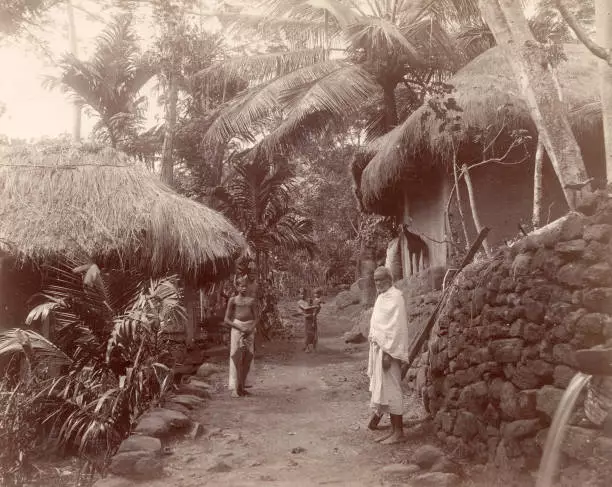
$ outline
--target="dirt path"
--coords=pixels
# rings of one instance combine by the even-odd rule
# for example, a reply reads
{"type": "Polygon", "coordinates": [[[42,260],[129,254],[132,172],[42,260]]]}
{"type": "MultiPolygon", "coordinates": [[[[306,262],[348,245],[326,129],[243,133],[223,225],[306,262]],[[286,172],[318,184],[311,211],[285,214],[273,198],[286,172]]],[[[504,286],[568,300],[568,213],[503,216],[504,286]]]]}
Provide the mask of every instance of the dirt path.
{"type": "MultiPolygon", "coordinates": [[[[352,324],[334,316],[333,308],[325,306],[320,315],[322,334],[316,354],[303,353],[300,340],[266,343],[257,352],[255,381],[252,397],[232,399],[225,388],[226,374],[216,376],[216,392],[206,408],[201,411],[198,418],[207,432],[197,440],[180,442],[174,446],[174,452],[167,462],[168,477],[149,484],[156,487],[169,485],[186,487],[207,485],[222,486],[311,486],[328,485],[365,486],[386,485],[381,478],[380,467],[391,463],[406,462],[414,448],[419,445],[420,426],[412,428],[410,442],[397,446],[382,446],[372,441],[374,434],[364,427],[369,413],[367,383],[365,373],[367,345],[346,346],[341,339],[342,332],[350,328],[352,324]]],[[[405,422],[423,413],[416,404],[405,418],[405,422]]]]}

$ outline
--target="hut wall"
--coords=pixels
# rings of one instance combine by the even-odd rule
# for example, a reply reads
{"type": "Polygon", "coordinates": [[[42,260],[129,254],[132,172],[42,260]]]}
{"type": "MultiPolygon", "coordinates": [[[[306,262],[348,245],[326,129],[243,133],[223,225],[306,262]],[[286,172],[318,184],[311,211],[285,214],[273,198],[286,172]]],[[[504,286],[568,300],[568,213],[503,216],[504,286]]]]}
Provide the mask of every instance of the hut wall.
{"type": "MultiPolygon", "coordinates": [[[[447,249],[444,243],[445,237],[445,228],[444,215],[449,186],[448,181],[438,174],[431,174],[423,180],[421,185],[412,185],[410,192],[405,195],[403,206],[403,221],[411,232],[420,235],[427,248],[427,256],[422,259],[422,264],[419,268],[446,266],[447,249]]],[[[410,273],[410,266],[407,257],[410,258],[406,242],[404,241],[402,251],[402,260],[404,276],[409,276],[415,272],[410,273]]]]}
{"type": "MultiPolygon", "coordinates": [[[[518,225],[521,224],[530,229],[533,207],[533,186],[534,164],[533,159],[519,164],[509,165],[491,164],[472,169],[470,173],[474,188],[476,207],[482,224],[492,229],[487,238],[490,247],[497,247],[518,236],[520,232],[518,225]]],[[[543,169],[543,223],[555,220],[567,212],[567,208],[560,185],[550,162],[546,158],[543,169]]],[[[475,239],[476,232],[471,215],[468,196],[465,184],[461,183],[462,200],[471,240],[475,239]]]]}
{"type": "MultiPolygon", "coordinates": [[[[422,367],[411,375],[420,378],[425,405],[434,418],[438,436],[448,447],[461,455],[495,463],[504,467],[537,468],[546,432],[563,392],[576,371],[573,351],[601,344],[612,345],[612,200],[601,201],[599,211],[590,217],[571,214],[553,229],[547,228],[497,252],[492,259],[472,264],[461,273],[434,327],[428,349],[421,357],[422,367]]],[[[578,405],[562,449],[569,458],[612,458],[612,444],[598,429],[582,429],[580,419],[584,411],[582,403],[578,405]]]]}

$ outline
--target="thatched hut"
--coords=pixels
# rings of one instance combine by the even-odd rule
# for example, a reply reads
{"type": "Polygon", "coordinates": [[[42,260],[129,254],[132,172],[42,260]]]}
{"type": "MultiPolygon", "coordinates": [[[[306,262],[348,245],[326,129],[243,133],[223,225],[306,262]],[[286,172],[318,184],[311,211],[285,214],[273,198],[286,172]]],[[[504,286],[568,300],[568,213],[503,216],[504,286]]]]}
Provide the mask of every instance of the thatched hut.
{"type": "MultiPolygon", "coordinates": [[[[500,157],[506,152],[518,129],[531,136],[531,141],[518,148],[500,163],[482,165],[469,171],[482,224],[491,228],[489,242],[493,247],[518,235],[518,224],[529,226],[532,216],[534,160],[537,133],[513,72],[499,48],[492,48],[473,60],[447,82],[455,89],[437,105],[430,100],[417,110],[401,125],[374,143],[371,148],[374,155],[361,175],[360,188],[363,206],[376,213],[396,217],[406,225],[408,239],[403,236],[402,253],[404,276],[411,274],[410,265],[418,251],[427,255],[421,266],[447,266],[452,258],[452,248],[447,244],[452,235],[454,241],[466,240],[458,226],[458,209],[454,201],[449,206],[449,196],[454,185],[453,162],[470,166],[483,160],[483,145],[492,145],[485,158],[500,157]],[[441,118],[436,109],[451,107],[441,118]]],[[[569,119],[580,146],[590,176],[603,180],[605,171],[597,70],[597,60],[581,45],[564,45],[565,59],[558,64],[556,72],[569,119]]],[[[554,219],[566,212],[567,208],[558,180],[549,161],[545,159],[543,168],[544,222],[554,219]]],[[[464,212],[469,215],[468,196],[464,184],[460,184],[464,212]]],[[[471,220],[467,217],[469,238],[474,239],[476,233],[471,220]]]]}
{"type": "Polygon", "coordinates": [[[90,260],[101,266],[118,269],[136,267],[153,277],[176,272],[192,287],[219,279],[229,272],[235,258],[245,246],[244,238],[221,214],[197,202],[179,195],[163,184],[141,164],[112,149],[89,146],[74,147],[56,144],[47,146],[10,148],[0,153],[0,250],[2,254],[0,299],[2,326],[19,325],[23,319],[23,302],[39,284],[35,268],[40,263],[69,259],[76,261],[90,260]]]}

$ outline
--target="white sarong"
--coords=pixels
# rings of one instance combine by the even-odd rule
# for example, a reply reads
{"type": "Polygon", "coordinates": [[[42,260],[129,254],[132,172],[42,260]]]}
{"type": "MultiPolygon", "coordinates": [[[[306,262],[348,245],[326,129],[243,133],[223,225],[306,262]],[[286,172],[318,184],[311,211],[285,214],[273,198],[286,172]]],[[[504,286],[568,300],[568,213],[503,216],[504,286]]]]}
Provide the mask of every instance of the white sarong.
{"type": "MultiPolygon", "coordinates": [[[[237,374],[235,363],[231,358],[241,345],[243,342],[246,346],[250,353],[254,355],[254,333],[252,333],[246,337],[244,337],[242,332],[232,327],[230,338],[229,378],[228,383],[228,389],[233,390],[236,388],[237,374]]],[[[250,378],[253,376],[255,363],[253,358],[250,368],[249,374],[245,381],[245,386],[252,386],[253,384],[250,378]]],[[[251,325],[254,321],[242,321],[234,319],[234,323],[240,325],[251,325]]]]}
{"type": "Polygon", "coordinates": [[[371,405],[379,414],[387,413],[399,415],[403,414],[403,397],[401,385],[401,362],[407,362],[409,353],[409,343],[408,324],[404,300],[401,291],[392,286],[390,289],[379,295],[375,303],[370,323],[370,330],[369,334],[370,348],[368,368],[368,374],[370,378],[371,405]],[[383,352],[394,358],[389,369],[383,371],[383,352]]]}

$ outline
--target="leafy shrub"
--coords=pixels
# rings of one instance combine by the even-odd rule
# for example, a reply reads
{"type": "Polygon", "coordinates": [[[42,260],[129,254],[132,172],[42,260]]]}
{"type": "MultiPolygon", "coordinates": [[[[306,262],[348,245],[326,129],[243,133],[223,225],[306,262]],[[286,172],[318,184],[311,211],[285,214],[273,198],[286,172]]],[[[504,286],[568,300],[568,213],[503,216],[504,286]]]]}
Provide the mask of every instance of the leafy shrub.
{"type": "Polygon", "coordinates": [[[7,412],[0,424],[0,434],[18,437],[0,455],[3,467],[1,480],[8,485],[20,485],[31,473],[39,446],[48,438],[53,439],[51,447],[66,454],[78,455],[91,472],[103,471],[122,440],[128,436],[137,418],[153,403],[158,402],[173,386],[171,362],[161,335],[165,328],[185,320],[185,312],[180,304],[181,296],[175,276],[159,279],[144,280],[136,274],[114,273],[103,274],[94,263],[70,268],[64,266],[52,269],[50,282],[27,318],[26,324],[46,323],[51,332],[51,341],[31,330],[13,329],[0,334],[0,362],[13,364],[6,379],[1,404],[7,412]]]}

